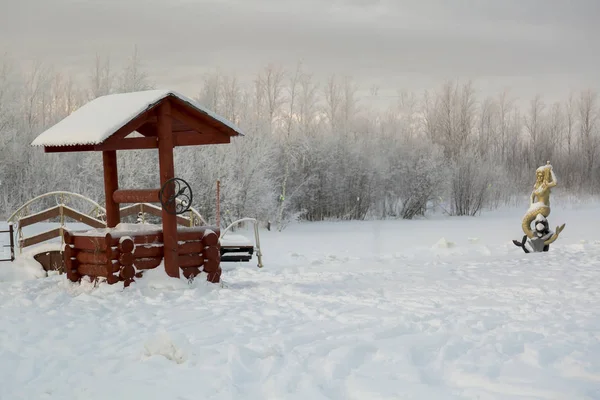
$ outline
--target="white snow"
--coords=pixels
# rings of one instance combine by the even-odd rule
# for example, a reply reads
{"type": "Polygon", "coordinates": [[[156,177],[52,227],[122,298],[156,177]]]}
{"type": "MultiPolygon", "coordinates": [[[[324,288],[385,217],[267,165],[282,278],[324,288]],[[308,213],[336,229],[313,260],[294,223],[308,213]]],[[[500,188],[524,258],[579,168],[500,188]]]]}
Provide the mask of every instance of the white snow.
{"type": "MultiPolygon", "coordinates": [[[[63,275],[31,280],[14,279],[0,284],[0,399],[362,399],[570,399],[585,400],[600,399],[600,236],[587,221],[600,219],[600,207],[565,210],[556,205],[550,223],[568,225],[547,253],[525,254],[510,241],[521,238],[521,208],[475,218],[294,224],[281,233],[261,231],[265,268],[256,269],[256,262],[224,264],[223,285],[167,278],[159,267],[125,289],[119,285],[71,284],[63,275]],[[432,247],[437,239],[442,237],[455,243],[452,249],[432,247]]],[[[251,231],[238,233],[252,238],[251,231]]]]}
{"type": "Polygon", "coordinates": [[[248,237],[244,235],[236,234],[232,234],[228,232],[226,235],[220,238],[220,242],[222,246],[254,246],[254,234],[250,233],[248,237]],[[252,238],[252,240],[249,239],[252,238]]]}
{"type": "Polygon", "coordinates": [[[434,246],[434,247],[439,248],[449,248],[454,247],[455,244],[452,242],[447,240],[446,238],[442,237],[434,246]]]}
{"type": "Polygon", "coordinates": [[[177,92],[169,90],[147,90],[144,91],[107,95],[95,99],[84,105],[62,120],[39,135],[31,144],[35,146],[56,146],[100,144],[110,136],[137,116],[166,97],[172,95],[187,103],[201,112],[226,125],[238,133],[242,134],[240,129],[230,122],[202,106],[193,100],[177,92]]]}

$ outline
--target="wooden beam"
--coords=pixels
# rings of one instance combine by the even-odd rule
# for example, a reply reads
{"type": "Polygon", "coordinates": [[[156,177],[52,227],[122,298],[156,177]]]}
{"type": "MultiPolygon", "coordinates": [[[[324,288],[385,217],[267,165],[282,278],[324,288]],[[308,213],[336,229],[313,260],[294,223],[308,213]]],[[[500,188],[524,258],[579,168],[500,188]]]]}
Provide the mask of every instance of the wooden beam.
{"type": "Polygon", "coordinates": [[[74,152],[78,152],[93,151],[95,150],[94,145],[73,145],[69,146],[44,146],[44,153],[53,153],[74,152]]]}
{"type": "Polygon", "coordinates": [[[135,131],[144,124],[155,115],[156,106],[155,106],[143,112],[122,127],[116,131],[108,138],[101,144],[109,145],[113,142],[117,142],[124,138],[131,133],[135,131]]]}
{"type": "MultiPolygon", "coordinates": [[[[172,129],[172,112],[171,101],[167,100],[162,102],[158,110],[158,120],[157,129],[159,142],[159,170],[161,187],[170,179],[174,178],[173,138],[172,129]]],[[[180,278],[180,271],[178,263],[178,237],[176,215],[170,214],[163,209],[162,213],[164,260],[165,270],[168,276],[180,278]]],[[[171,193],[165,193],[168,197],[171,193]]]]}
{"type": "Polygon", "coordinates": [[[118,190],[118,179],[117,156],[116,151],[112,150],[113,151],[103,151],[104,182],[105,190],[105,202],[107,227],[112,228],[120,223],[120,217],[119,206],[113,199],[114,192],[118,190]]]}
{"type": "Polygon", "coordinates": [[[154,149],[158,148],[158,142],[156,137],[135,137],[133,138],[126,138],[103,143],[98,145],[94,146],[94,149],[100,151],[130,150],[150,149],[154,149]]]}
{"type": "Polygon", "coordinates": [[[178,147],[181,146],[203,145],[214,144],[223,144],[230,143],[230,137],[224,134],[206,133],[202,134],[195,131],[187,131],[183,132],[178,132],[173,134],[173,138],[174,146],[178,147]]]}
{"type": "Polygon", "coordinates": [[[210,133],[207,129],[209,129],[221,134],[229,136],[239,136],[239,133],[225,124],[211,116],[195,108],[178,98],[170,96],[172,107],[178,111],[177,116],[175,112],[172,114],[174,118],[189,125],[193,130],[198,130],[198,127],[193,125],[198,125],[198,121],[203,126],[208,127],[204,130],[199,132],[210,133]],[[180,118],[188,118],[184,121],[180,118]]]}
{"type": "Polygon", "coordinates": [[[31,215],[20,219],[18,223],[20,227],[24,227],[40,222],[56,217],[60,215],[60,210],[61,206],[59,205],[54,207],[36,214],[31,215]]]}
{"type": "Polygon", "coordinates": [[[228,137],[231,136],[211,126],[202,120],[191,115],[184,109],[180,106],[174,106],[171,113],[174,118],[185,124],[190,128],[195,131],[201,134],[212,134],[218,136],[224,136],[228,137]]]}
{"type": "Polygon", "coordinates": [[[148,189],[126,190],[122,189],[120,190],[116,190],[113,194],[113,201],[119,204],[128,203],[155,203],[160,201],[159,196],[159,189],[148,189]]]}
{"type": "Polygon", "coordinates": [[[52,230],[48,231],[20,240],[20,244],[22,248],[28,247],[61,236],[63,232],[63,228],[57,228],[52,230]]]}
{"type": "Polygon", "coordinates": [[[156,127],[156,123],[148,123],[148,122],[136,129],[137,132],[145,136],[146,137],[157,137],[156,127]]]}
{"type": "Polygon", "coordinates": [[[106,224],[104,222],[79,212],[71,208],[62,206],[64,215],[69,217],[79,222],[84,223],[89,226],[96,228],[105,228],[106,224]]]}

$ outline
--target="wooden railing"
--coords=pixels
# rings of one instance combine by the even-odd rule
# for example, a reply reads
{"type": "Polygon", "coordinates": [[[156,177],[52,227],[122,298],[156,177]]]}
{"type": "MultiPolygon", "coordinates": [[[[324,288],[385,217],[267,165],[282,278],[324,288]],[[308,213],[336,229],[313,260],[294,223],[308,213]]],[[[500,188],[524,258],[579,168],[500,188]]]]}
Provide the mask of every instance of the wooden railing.
{"type": "MultiPolygon", "coordinates": [[[[98,203],[84,196],[72,192],[56,191],[38,196],[30,200],[17,209],[8,219],[9,223],[17,224],[17,246],[21,254],[23,248],[29,247],[56,238],[61,238],[61,246],[64,245],[63,239],[65,228],[65,219],[68,218],[94,228],[106,228],[105,216],[106,210],[98,203]],[[59,227],[27,237],[23,236],[23,228],[28,226],[58,218],[59,218],[59,227]],[[57,205],[32,214],[29,213],[29,209],[35,202],[54,197],[57,205]],[[92,206],[91,210],[87,215],[64,204],[68,201],[74,199],[79,200],[92,206]]],[[[162,218],[162,209],[152,204],[146,203],[138,203],[120,208],[121,217],[141,214],[143,223],[147,214],[162,218]]],[[[196,209],[190,208],[186,216],[177,216],[177,223],[182,226],[191,227],[208,224],[196,209]]]]}

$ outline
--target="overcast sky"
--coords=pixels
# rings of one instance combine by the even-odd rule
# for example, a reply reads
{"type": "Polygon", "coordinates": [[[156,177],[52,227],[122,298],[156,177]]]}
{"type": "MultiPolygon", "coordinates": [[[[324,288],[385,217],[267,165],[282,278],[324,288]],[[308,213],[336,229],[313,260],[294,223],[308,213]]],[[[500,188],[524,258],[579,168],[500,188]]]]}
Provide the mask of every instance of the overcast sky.
{"type": "Polygon", "coordinates": [[[364,90],[378,84],[381,95],[392,94],[398,89],[419,90],[434,87],[446,78],[472,78],[481,92],[497,92],[508,86],[516,96],[530,97],[539,92],[548,98],[565,97],[569,90],[600,87],[600,0],[243,0],[0,0],[0,47],[20,60],[42,59],[59,67],[69,67],[75,70],[90,69],[95,53],[110,53],[115,63],[128,55],[136,43],[148,70],[159,87],[179,90],[189,95],[196,95],[201,72],[217,67],[235,72],[242,77],[253,74],[265,63],[274,62],[292,66],[302,58],[307,70],[321,76],[335,73],[352,75],[364,90]]]}

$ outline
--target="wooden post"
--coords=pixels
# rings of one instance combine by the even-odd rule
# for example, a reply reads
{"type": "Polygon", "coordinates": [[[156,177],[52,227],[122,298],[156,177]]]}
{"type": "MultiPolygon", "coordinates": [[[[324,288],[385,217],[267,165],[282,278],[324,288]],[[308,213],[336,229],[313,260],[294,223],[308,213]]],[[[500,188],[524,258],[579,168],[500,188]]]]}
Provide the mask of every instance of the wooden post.
{"type": "Polygon", "coordinates": [[[216,195],[216,225],[219,229],[220,227],[220,180],[217,180],[216,195]]]}
{"type": "MultiPolygon", "coordinates": [[[[157,131],[158,141],[160,181],[161,187],[170,179],[174,178],[173,141],[172,130],[171,103],[167,100],[162,103],[158,109],[157,131]]],[[[178,262],[177,216],[173,214],[169,214],[163,209],[162,214],[164,253],[164,260],[165,270],[168,276],[179,278],[180,274],[178,262]]],[[[168,196],[173,193],[164,193],[168,196]]]]}
{"type": "Polygon", "coordinates": [[[118,189],[118,177],[117,156],[116,151],[103,151],[104,182],[105,188],[106,216],[107,227],[112,228],[120,223],[120,212],[118,204],[114,201],[113,196],[114,192],[118,189]]]}
{"type": "Polygon", "coordinates": [[[15,258],[14,247],[14,231],[13,224],[11,223],[9,223],[9,231],[10,239],[9,239],[11,258],[11,262],[14,262],[15,258]]]}

